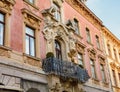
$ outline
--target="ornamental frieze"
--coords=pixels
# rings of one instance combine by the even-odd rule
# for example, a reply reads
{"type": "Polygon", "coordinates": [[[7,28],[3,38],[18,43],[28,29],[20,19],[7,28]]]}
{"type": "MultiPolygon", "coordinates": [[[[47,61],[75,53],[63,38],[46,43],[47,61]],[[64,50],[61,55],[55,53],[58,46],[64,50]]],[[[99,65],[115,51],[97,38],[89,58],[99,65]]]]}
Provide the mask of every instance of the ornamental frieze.
{"type": "Polygon", "coordinates": [[[0,0],[0,6],[1,10],[6,11],[4,12],[10,13],[15,3],[15,1],[13,0],[0,0]]]}

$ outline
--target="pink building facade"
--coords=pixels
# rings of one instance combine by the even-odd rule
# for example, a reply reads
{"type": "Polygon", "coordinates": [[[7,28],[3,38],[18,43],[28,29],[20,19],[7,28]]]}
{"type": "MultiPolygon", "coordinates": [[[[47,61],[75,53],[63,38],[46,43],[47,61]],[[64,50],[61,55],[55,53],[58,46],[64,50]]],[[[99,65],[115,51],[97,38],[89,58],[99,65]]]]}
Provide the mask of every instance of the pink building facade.
{"type": "Polygon", "coordinates": [[[86,6],[82,1],[74,0],[15,0],[6,0],[0,1],[0,44],[0,92],[60,92],[111,92],[111,90],[108,70],[107,67],[106,58],[103,49],[104,46],[102,36],[101,34],[102,24],[101,20],[96,17],[86,6]],[[55,56],[51,59],[45,59],[47,53],[51,53],[55,56]],[[55,63],[60,62],[62,63],[55,63]],[[52,65],[55,64],[56,66],[52,65]],[[48,65],[51,64],[51,66],[48,65]]]}

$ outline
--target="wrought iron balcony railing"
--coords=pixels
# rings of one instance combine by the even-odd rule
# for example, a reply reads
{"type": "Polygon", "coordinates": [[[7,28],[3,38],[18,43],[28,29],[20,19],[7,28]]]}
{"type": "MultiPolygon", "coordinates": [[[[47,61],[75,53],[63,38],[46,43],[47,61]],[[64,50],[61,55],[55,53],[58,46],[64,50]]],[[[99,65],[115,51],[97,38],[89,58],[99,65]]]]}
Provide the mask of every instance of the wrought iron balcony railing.
{"type": "Polygon", "coordinates": [[[59,76],[65,79],[72,78],[70,79],[76,80],[82,83],[84,83],[90,78],[86,70],[80,67],[80,66],[73,63],[72,62],[64,61],[51,57],[50,58],[44,59],[42,65],[43,70],[48,74],[54,74],[59,76]]]}

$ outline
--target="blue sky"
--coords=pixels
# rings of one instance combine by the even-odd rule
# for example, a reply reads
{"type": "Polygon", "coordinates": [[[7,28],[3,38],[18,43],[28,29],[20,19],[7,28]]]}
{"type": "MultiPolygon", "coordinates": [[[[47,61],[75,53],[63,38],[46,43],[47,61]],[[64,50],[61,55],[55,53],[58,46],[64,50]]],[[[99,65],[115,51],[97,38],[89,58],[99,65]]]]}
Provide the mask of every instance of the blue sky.
{"type": "Polygon", "coordinates": [[[94,12],[97,17],[101,19],[104,25],[116,36],[117,36],[118,39],[120,39],[120,0],[88,0],[86,4],[92,12],[94,12]]]}

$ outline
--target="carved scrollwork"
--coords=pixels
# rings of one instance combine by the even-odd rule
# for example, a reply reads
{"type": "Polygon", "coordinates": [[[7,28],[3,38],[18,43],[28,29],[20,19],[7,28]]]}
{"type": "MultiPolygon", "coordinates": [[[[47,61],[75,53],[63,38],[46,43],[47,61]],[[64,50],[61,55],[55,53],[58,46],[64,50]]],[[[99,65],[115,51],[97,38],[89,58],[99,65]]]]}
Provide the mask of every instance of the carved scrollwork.
{"type": "Polygon", "coordinates": [[[15,3],[15,1],[13,0],[0,0],[0,8],[5,11],[9,13],[10,13],[15,3]]]}
{"type": "Polygon", "coordinates": [[[24,22],[29,25],[37,29],[41,28],[40,27],[41,18],[34,14],[28,10],[26,9],[22,9],[23,16],[24,18],[24,22]]]}
{"type": "Polygon", "coordinates": [[[94,48],[90,48],[88,49],[89,57],[92,59],[96,59],[96,52],[94,48]]]}

